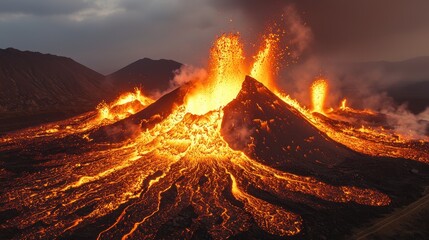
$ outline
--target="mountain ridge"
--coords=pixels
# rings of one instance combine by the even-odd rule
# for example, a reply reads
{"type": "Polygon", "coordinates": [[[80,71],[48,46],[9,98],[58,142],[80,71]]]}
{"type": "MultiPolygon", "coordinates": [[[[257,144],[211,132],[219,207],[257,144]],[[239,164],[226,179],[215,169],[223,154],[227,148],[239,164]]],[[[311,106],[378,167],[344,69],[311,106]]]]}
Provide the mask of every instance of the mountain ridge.
{"type": "Polygon", "coordinates": [[[83,65],[68,57],[39,52],[23,51],[13,48],[0,49],[0,114],[0,132],[5,132],[41,123],[59,120],[94,109],[102,101],[111,101],[124,92],[133,90],[134,87],[142,87],[149,90],[153,93],[158,89],[168,89],[170,81],[174,75],[174,70],[180,68],[181,64],[172,60],[161,59],[156,61],[148,58],[142,58],[107,76],[101,74],[83,65]],[[149,71],[147,85],[138,77],[149,71]],[[155,70],[150,70],[152,65],[156,66],[155,70]],[[129,77],[133,81],[126,81],[129,77]]]}
{"type": "Polygon", "coordinates": [[[136,87],[142,86],[144,94],[157,95],[158,93],[166,91],[170,86],[170,81],[174,78],[175,72],[181,68],[183,64],[172,60],[163,59],[155,60],[145,57],[134,62],[106,76],[106,81],[107,81],[116,87],[121,91],[129,91],[136,87]]]}

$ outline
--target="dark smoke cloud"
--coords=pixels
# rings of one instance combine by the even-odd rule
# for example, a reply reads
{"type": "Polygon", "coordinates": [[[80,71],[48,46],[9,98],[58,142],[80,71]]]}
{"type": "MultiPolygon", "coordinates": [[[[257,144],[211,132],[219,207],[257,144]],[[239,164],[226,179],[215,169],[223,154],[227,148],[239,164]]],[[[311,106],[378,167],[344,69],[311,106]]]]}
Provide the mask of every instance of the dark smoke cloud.
{"type": "Polygon", "coordinates": [[[0,3],[0,13],[15,14],[26,14],[43,16],[44,15],[53,15],[70,14],[94,5],[90,2],[92,1],[76,0],[71,1],[67,0],[39,0],[35,1],[21,0],[2,0],[0,3]]]}
{"type": "Polygon", "coordinates": [[[267,24],[283,12],[285,8],[292,5],[305,24],[312,29],[313,41],[311,52],[326,57],[332,57],[355,61],[376,59],[391,60],[403,59],[423,55],[429,55],[429,13],[429,1],[425,0],[361,0],[357,1],[329,0],[318,1],[310,0],[158,0],[72,0],[1,0],[0,5],[0,48],[14,47],[26,50],[39,51],[69,56],[104,73],[109,73],[124,65],[143,57],[174,59],[189,64],[200,65],[204,64],[208,50],[215,35],[228,31],[241,31],[246,39],[257,45],[257,35],[265,29],[267,24]]]}

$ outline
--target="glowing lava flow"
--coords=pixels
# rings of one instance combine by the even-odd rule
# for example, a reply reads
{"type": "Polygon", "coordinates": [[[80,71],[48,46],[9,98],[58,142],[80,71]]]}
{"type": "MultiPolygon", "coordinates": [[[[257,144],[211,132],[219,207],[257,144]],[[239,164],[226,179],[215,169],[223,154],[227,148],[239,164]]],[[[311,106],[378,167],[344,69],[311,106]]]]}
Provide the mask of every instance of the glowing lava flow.
{"type": "Polygon", "coordinates": [[[146,106],[150,105],[154,100],[148,97],[143,95],[140,89],[136,88],[135,87],[134,92],[130,92],[122,95],[112,103],[108,104],[104,102],[100,103],[97,108],[99,113],[99,118],[101,121],[106,120],[114,121],[120,120],[125,118],[141,110],[146,106]]]}
{"type": "Polygon", "coordinates": [[[373,206],[385,206],[391,202],[388,196],[375,190],[359,188],[352,186],[333,186],[312,177],[296,175],[271,168],[247,157],[243,152],[232,150],[219,133],[224,112],[219,108],[230,102],[240,90],[243,79],[238,79],[242,73],[238,70],[242,60],[241,51],[235,52],[240,45],[236,35],[223,35],[216,41],[211,57],[213,69],[207,83],[210,87],[203,89],[195,88],[186,99],[186,105],[177,107],[169,116],[152,128],[142,132],[134,139],[118,143],[93,145],[95,150],[72,155],[54,154],[39,165],[44,169],[34,174],[25,174],[12,183],[3,186],[4,193],[0,198],[0,211],[15,209],[26,209],[21,214],[7,221],[6,225],[23,229],[16,239],[48,238],[58,238],[105,217],[112,220],[98,234],[98,239],[156,239],[159,228],[185,209],[191,208],[196,216],[186,228],[178,230],[181,238],[190,239],[202,224],[214,239],[225,239],[247,230],[255,223],[264,231],[279,236],[297,235],[303,229],[303,220],[300,215],[285,207],[271,203],[250,192],[248,188],[255,187],[279,199],[292,199],[299,203],[307,203],[313,199],[343,203],[351,202],[373,206]]]}
{"type": "MultiPolygon", "coordinates": [[[[0,139],[0,143],[4,143],[21,144],[20,141],[31,141],[35,138],[62,138],[71,134],[79,134],[116,122],[136,113],[140,111],[155,101],[149,97],[143,95],[140,89],[136,88],[135,87],[134,92],[128,92],[121,95],[115,100],[108,104],[104,102],[100,103],[97,107],[97,111],[92,111],[69,119],[23,130],[7,135],[0,139]]],[[[84,134],[82,137],[87,138],[84,134]]],[[[6,148],[0,148],[1,149],[8,149],[6,148]]]]}
{"type": "Polygon", "coordinates": [[[126,239],[154,238],[158,226],[166,222],[169,216],[174,215],[187,206],[191,205],[198,216],[195,222],[203,222],[209,226],[209,233],[216,239],[223,239],[245,230],[250,226],[252,217],[263,231],[282,236],[295,235],[302,230],[302,219],[298,214],[267,202],[247,192],[249,186],[254,185],[280,198],[288,198],[284,191],[307,194],[324,200],[342,203],[351,202],[374,206],[382,206],[391,203],[388,196],[373,190],[344,186],[333,186],[309,177],[304,177],[284,172],[268,167],[250,159],[241,152],[232,150],[223,139],[219,131],[223,115],[222,111],[213,111],[201,116],[196,116],[186,112],[185,107],[181,107],[154,128],[143,133],[131,143],[124,145],[110,145],[107,150],[95,151],[76,156],[67,156],[67,162],[80,164],[70,165],[53,159],[48,165],[60,165],[37,174],[28,175],[20,179],[18,183],[7,187],[6,193],[1,199],[2,206],[0,210],[10,209],[18,205],[28,207],[27,212],[11,220],[8,224],[17,225],[24,228],[33,226],[37,221],[52,223],[42,228],[44,232],[38,232],[37,228],[19,237],[30,238],[42,235],[47,238],[60,235],[83,224],[88,224],[95,220],[110,213],[125,203],[130,203],[110,226],[100,233],[99,239],[119,238],[126,239]],[[230,190],[234,198],[243,204],[244,209],[234,204],[222,192],[230,190]],[[83,216],[73,213],[88,206],[92,206],[91,211],[83,216]],[[173,199],[168,201],[165,196],[171,191],[175,192],[173,199]],[[34,188],[27,188],[35,182],[40,187],[34,188]]]}

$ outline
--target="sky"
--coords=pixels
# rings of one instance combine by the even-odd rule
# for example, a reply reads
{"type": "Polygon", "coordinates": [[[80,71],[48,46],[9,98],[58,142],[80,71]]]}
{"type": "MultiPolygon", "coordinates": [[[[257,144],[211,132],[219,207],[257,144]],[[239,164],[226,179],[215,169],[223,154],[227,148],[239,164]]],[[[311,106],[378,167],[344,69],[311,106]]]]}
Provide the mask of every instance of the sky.
{"type": "Polygon", "coordinates": [[[224,32],[241,32],[244,40],[249,44],[256,43],[258,37],[272,20],[282,14],[292,14],[299,19],[298,31],[291,25],[287,26],[292,38],[300,42],[305,41],[306,54],[316,55],[322,58],[344,61],[403,60],[419,56],[429,55],[429,1],[424,0],[282,0],[98,0],[0,0],[0,48],[12,47],[17,49],[43,52],[70,57],[79,62],[103,74],[111,73],[139,59],[146,57],[154,59],[171,59],[191,65],[202,66],[207,62],[208,51],[215,37],[224,32]]]}

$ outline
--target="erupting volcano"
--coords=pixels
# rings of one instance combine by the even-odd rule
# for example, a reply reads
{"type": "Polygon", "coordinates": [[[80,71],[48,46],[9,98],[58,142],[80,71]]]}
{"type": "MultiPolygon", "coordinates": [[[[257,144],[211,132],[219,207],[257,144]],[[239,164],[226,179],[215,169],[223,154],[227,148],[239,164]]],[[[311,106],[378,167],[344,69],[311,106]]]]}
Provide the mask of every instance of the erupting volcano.
{"type": "Polygon", "coordinates": [[[0,200],[1,233],[9,239],[84,239],[225,239],[230,237],[245,238],[312,238],[325,235],[340,236],[373,214],[378,215],[406,202],[405,198],[413,189],[403,190],[412,181],[419,186],[418,175],[407,176],[409,180],[401,182],[393,181],[392,171],[406,176],[409,168],[418,167],[423,174],[428,171],[428,143],[424,141],[416,142],[397,135],[392,131],[374,127],[355,126],[351,119],[351,113],[359,116],[370,113],[346,107],[345,100],[338,110],[329,112],[324,105],[328,84],[326,80],[317,80],[312,86],[312,110],[307,109],[278,89],[274,81],[274,65],[278,36],[270,34],[265,37],[253,63],[248,64],[238,34],[224,34],[215,41],[211,50],[207,78],[197,82],[190,82],[155,100],[143,95],[140,90],[123,95],[111,104],[101,103],[98,110],[63,121],[4,135],[0,139],[2,192],[0,200]],[[334,226],[340,222],[345,221],[341,226],[334,226]]]}

